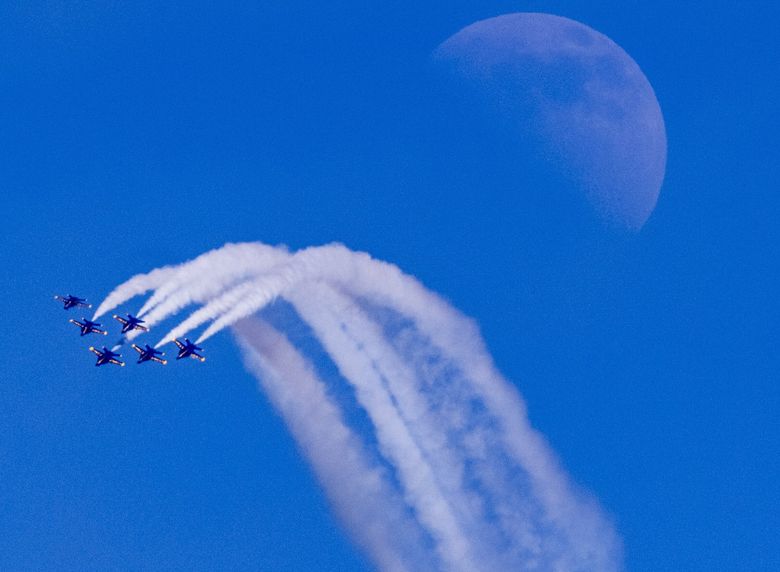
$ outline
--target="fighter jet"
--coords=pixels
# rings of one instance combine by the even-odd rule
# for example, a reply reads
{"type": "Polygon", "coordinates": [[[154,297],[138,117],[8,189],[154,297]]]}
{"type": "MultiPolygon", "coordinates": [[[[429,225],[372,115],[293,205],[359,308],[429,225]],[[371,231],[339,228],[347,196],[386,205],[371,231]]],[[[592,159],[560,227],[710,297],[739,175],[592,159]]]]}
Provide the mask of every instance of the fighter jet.
{"type": "Polygon", "coordinates": [[[96,322],[91,321],[83,318],[83,323],[73,319],[70,319],[69,322],[74,324],[80,327],[82,336],[92,333],[107,335],[107,331],[100,329],[101,324],[96,322]]]}
{"type": "Polygon", "coordinates": [[[74,307],[81,307],[92,308],[91,304],[86,303],[86,299],[77,297],[69,294],[63,297],[55,294],[54,299],[63,302],[64,306],[64,311],[74,307]]]}
{"type": "Polygon", "coordinates": [[[127,319],[117,315],[113,315],[113,318],[117,320],[124,325],[122,327],[121,333],[124,334],[132,330],[136,329],[148,332],[149,328],[145,326],[139,325],[145,322],[129,313],[127,315],[127,319]]]}
{"type": "Polygon", "coordinates": [[[189,339],[185,338],[184,343],[176,339],[173,340],[179,349],[177,360],[188,357],[194,358],[204,362],[206,358],[196,352],[203,349],[192,343],[189,339]]]}
{"type": "Polygon", "coordinates": [[[146,344],[144,349],[135,344],[131,346],[140,354],[137,363],[142,363],[146,361],[154,361],[166,365],[168,361],[157,356],[165,355],[164,353],[146,344]]]}
{"type": "Polygon", "coordinates": [[[125,363],[117,359],[121,354],[112,351],[103,346],[102,351],[98,350],[93,347],[90,347],[89,350],[98,356],[97,363],[94,365],[99,366],[109,363],[121,366],[125,366],[125,363]]]}

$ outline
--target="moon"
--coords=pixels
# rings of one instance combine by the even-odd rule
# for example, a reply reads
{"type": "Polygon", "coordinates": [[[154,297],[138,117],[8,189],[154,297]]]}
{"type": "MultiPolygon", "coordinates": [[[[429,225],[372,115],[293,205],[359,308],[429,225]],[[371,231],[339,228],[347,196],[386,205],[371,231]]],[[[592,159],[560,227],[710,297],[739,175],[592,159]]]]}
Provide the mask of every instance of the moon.
{"type": "Polygon", "coordinates": [[[665,173],[667,149],[666,133],[661,109],[651,85],[635,61],[621,48],[606,36],[581,23],[567,18],[541,13],[514,13],[479,21],[457,32],[435,49],[434,60],[459,79],[464,80],[498,111],[501,118],[522,138],[533,137],[583,196],[602,220],[610,225],[638,232],[655,208],[665,173]]]}

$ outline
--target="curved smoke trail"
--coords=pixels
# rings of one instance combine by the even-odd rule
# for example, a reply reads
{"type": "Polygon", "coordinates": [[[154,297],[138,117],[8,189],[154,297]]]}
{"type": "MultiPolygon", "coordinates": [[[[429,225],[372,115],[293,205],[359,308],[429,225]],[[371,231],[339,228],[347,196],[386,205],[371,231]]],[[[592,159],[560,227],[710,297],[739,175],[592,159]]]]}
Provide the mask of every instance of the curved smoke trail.
{"type": "Polygon", "coordinates": [[[160,340],[158,347],[210,321],[197,343],[232,325],[249,369],[258,379],[306,454],[337,513],[357,541],[382,570],[486,570],[615,571],[621,569],[620,541],[595,501],[573,486],[540,435],[530,427],[521,396],[496,370],[474,323],[394,266],[336,244],[293,252],[260,244],[238,244],[211,251],[190,262],[137,276],[116,288],[96,311],[96,317],[139,294],[155,290],[143,308],[147,324],[154,325],[193,303],[202,305],[160,340]]]}

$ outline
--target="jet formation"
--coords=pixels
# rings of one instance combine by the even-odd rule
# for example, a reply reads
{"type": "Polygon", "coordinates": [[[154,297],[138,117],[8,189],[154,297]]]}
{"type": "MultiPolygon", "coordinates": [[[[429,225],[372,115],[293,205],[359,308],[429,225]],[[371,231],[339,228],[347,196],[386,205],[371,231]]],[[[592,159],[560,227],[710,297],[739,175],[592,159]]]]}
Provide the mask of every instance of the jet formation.
{"type": "MultiPolygon", "coordinates": [[[[114,351],[124,342],[124,335],[134,330],[148,332],[150,327],[143,325],[145,321],[129,313],[124,317],[115,314],[113,318],[122,324],[121,332],[122,340],[110,350],[104,345],[101,351],[90,345],[89,351],[97,355],[96,367],[110,363],[122,367],[126,363],[120,360],[121,354],[114,351]]],[[[140,364],[149,361],[153,361],[163,365],[167,365],[167,360],[162,357],[165,353],[147,344],[142,347],[135,344],[130,345],[139,355],[136,363],[140,364]]],[[[203,349],[185,338],[183,342],[178,339],[172,340],[178,348],[177,360],[189,357],[205,362],[205,357],[199,353],[203,349]]],[[[78,326],[82,337],[91,333],[107,335],[107,330],[102,329],[101,324],[82,317],[81,321],[70,318],[69,322],[78,326]]],[[[65,296],[53,296],[56,300],[61,301],[65,310],[77,307],[92,308],[85,298],[80,298],[69,294],[65,296]]]]}

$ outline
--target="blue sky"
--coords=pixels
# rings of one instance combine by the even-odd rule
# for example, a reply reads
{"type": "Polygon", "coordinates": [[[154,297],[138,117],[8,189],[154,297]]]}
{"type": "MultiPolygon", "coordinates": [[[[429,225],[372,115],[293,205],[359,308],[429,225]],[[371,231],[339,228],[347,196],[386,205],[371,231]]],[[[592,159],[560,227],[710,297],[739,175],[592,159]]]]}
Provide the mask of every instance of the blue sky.
{"type": "Polygon", "coordinates": [[[210,340],[207,363],[99,369],[51,295],[72,292],[99,302],[114,286],[134,273],[185,260],[229,241],[256,240],[298,248],[336,240],[397,264],[478,321],[498,366],[526,397],[532,422],[544,433],[574,479],[596,494],[624,540],[627,570],[773,570],[780,565],[775,526],[778,520],[777,333],[777,113],[776,13],[756,3],[750,11],[719,3],[703,8],[671,2],[463,2],[399,5],[279,3],[194,4],[186,11],[146,3],[5,3],[0,9],[0,90],[3,205],[0,293],[5,299],[0,343],[0,569],[167,569],[365,570],[369,565],[344,536],[282,422],[242,366],[228,334],[210,340]],[[477,117],[461,117],[431,70],[430,53],[440,42],[473,21],[513,11],[544,11],[578,20],[611,37],[634,58],[652,83],[664,114],[669,146],[666,178],[655,212],[637,236],[604,231],[598,224],[569,223],[567,207],[551,200],[559,180],[544,168],[521,172],[530,163],[507,152],[506,141],[477,117]]]}

